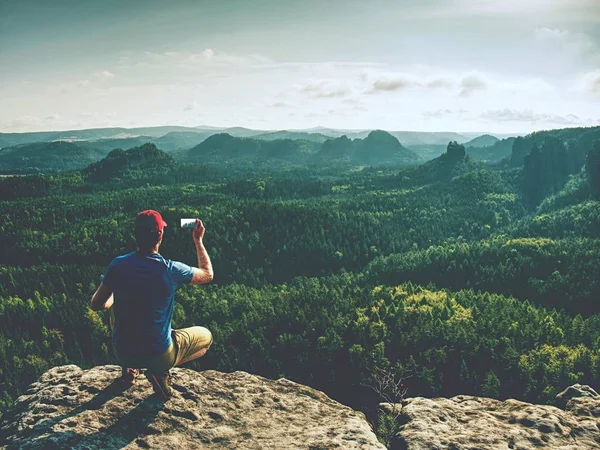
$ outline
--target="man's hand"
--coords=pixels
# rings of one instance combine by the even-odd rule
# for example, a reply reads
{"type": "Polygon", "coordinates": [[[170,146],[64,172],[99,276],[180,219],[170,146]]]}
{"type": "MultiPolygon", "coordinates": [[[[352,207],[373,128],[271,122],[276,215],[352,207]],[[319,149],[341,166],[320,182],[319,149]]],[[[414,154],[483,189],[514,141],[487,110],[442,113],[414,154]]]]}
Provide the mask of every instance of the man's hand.
{"type": "Polygon", "coordinates": [[[195,242],[199,242],[202,241],[205,232],[205,228],[201,220],[197,219],[196,220],[195,226],[192,232],[192,236],[195,242]]]}
{"type": "Polygon", "coordinates": [[[213,270],[211,262],[207,252],[203,244],[203,239],[205,231],[205,228],[201,220],[197,219],[196,220],[195,226],[192,232],[192,236],[196,247],[198,262],[198,268],[193,268],[193,278],[190,284],[206,284],[213,280],[213,270]]]}

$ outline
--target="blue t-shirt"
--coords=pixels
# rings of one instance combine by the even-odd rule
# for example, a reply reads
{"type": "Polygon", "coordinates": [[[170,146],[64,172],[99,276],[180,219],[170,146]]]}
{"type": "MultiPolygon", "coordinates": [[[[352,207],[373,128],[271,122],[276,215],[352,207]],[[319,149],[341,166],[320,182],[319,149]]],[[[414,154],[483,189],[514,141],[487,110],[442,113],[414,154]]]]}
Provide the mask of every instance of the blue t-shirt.
{"type": "Polygon", "coordinates": [[[133,252],[114,259],[109,266],[102,282],[114,293],[114,306],[115,324],[113,332],[113,340],[117,354],[121,357],[143,357],[160,355],[171,346],[171,323],[174,305],[174,296],[177,285],[191,282],[193,275],[193,269],[184,263],[168,260],[157,253],[147,254],[133,252]]]}

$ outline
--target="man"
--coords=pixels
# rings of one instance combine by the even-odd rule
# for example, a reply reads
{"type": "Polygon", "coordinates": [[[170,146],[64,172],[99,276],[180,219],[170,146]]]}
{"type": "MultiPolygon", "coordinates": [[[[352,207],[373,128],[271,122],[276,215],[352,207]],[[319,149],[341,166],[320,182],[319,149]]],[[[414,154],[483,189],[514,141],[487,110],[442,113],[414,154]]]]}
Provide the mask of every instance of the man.
{"type": "Polygon", "coordinates": [[[165,259],[158,253],[164,234],[164,229],[167,225],[157,211],[147,210],[139,213],[135,221],[135,236],[138,247],[137,251],[115,258],[109,266],[100,285],[91,300],[91,308],[96,311],[113,307],[114,316],[113,341],[118,359],[123,368],[121,380],[128,385],[133,384],[139,374],[139,368],[147,368],[146,376],[152,384],[155,393],[165,401],[173,395],[168,379],[169,369],[203,356],[212,344],[212,335],[208,329],[197,326],[176,330],[170,329],[174,305],[174,295],[177,285],[187,283],[195,285],[209,283],[213,278],[213,271],[210,259],[203,244],[205,229],[201,221],[197,219],[192,234],[197,253],[198,267],[191,267],[183,263],[165,259]]]}

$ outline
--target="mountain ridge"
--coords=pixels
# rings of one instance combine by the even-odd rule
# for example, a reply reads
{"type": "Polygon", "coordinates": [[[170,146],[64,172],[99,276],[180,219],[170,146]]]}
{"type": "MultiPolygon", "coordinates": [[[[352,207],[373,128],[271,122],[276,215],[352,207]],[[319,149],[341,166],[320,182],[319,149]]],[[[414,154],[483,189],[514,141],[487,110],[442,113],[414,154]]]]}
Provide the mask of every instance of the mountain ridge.
{"type": "MultiPolygon", "coordinates": [[[[69,140],[73,141],[84,140],[131,138],[139,137],[144,135],[153,138],[159,138],[173,132],[195,133],[207,136],[220,133],[227,133],[237,137],[250,137],[258,135],[268,135],[274,133],[288,132],[294,134],[314,134],[321,135],[331,138],[346,135],[355,138],[365,138],[373,129],[339,129],[320,127],[301,129],[273,130],[259,130],[242,127],[222,127],[200,126],[196,127],[188,126],[166,125],[167,126],[143,127],[135,127],[131,128],[119,127],[92,128],[72,130],[22,132],[18,133],[10,132],[0,132],[0,148],[27,143],[58,140],[69,140]]],[[[452,132],[429,132],[398,130],[385,130],[395,136],[405,145],[446,145],[448,141],[466,142],[474,138],[469,135],[452,132]]]]}
{"type": "Polygon", "coordinates": [[[102,158],[107,154],[85,143],[73,143],[65,141],[53,141],[22,144],[0,149],[0,170],[5,170],[10,172],[25,173],[52,172],[79,169],[102,158]]]}

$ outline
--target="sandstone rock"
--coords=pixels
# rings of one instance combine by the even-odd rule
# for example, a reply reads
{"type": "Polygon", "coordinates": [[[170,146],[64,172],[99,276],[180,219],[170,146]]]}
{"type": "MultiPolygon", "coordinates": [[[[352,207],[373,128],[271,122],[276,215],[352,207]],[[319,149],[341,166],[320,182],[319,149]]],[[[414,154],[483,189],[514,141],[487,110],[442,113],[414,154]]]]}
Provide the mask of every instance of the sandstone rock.
{"type": "Polygon", "coordinates": [[[586,385],[576,384],[569,387],[557,395],[555,403],[560,408],[570,410],[574,409],[579,403],[586,402],[588,398],[600,408],[600,395],[594,389],[586,385]]]}
{"type": "Polygon", "coordinates": [[[87,370],[70,365],[53,368],[41,376],[4,416],[0,428],[0,449],[145,449],[149,448],[196,449],[384,449],[373,433],[363,415],[330,399],[322,392],[282,379],[275,381],[242,372],[224,373],[213,371],[197,372],[186,369],[172,369],[175,397],[163,404],[154,397],[150,383],[142,376],[132,388],[123,391],[114,381],[121,373],[118,366],[102,366],[87,370]]]}
{"type": "MultiPolygon", "coordinates": [[[[559,394],[562,400],[568,398],[565,410],[550,405],[536,405],[515,400],[498,401],[492,399],[461,395],[449,399],[410,398],[403,408],[399,431],[391,448],[406,450],[497,450],[513,449],[517,450],[540,449],[583,450],[600,449],[600,396],[587,386],[576,385],[559,394]]],[[[391,409],[391,405],[381,403],[380,408],[384,411],[391,409]]]]}

